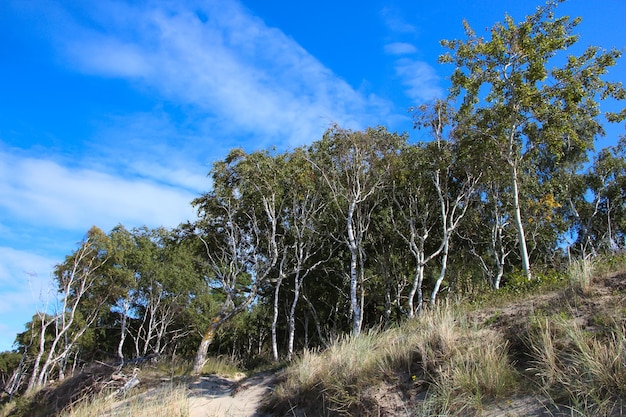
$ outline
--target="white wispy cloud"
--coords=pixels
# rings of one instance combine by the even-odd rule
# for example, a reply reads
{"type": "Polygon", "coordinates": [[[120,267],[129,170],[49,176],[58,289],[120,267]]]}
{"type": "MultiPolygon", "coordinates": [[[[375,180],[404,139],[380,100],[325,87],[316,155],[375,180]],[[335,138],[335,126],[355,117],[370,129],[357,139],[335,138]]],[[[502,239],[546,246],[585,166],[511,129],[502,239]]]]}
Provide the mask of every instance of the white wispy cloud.
{"type": "Polygon", "coordinates": [[[163,225],[172,227],[194,217],[189,203],[196,195],[182,189],[139,179],[126,179],[109,174],[88,169],[67,167],[50,160],[19,156],[15,154],[0,152],[0,175],[3,179],[0,183],[0,210],[13,220],[65,229],[85,231],[94,224],[106,230],[120,223],[139,226],[143,224],[155,226],[163,225]]]}
{"type": "Polygon", "coordinates": [[[385,45],[385,53],[392,55],[400,55],[413,54],[417,52],[417,48],[413,45],[409,43],[401,42],[394,42],[385,45]]]}
{"type": "Polygon", "coordinates": [[[118,176],[139,178],[159,184],[180,188],[196,194],[208,191],[212,185],[206,175],[215,160],[227,153],[230,144],[226,143],[220,144],[218,140],[210,135],[211,130],[198,121],[192,129],[176,123],[165,112],[156,110],[150,113],[134,113],[104,118],[99,124],[98,132],[86,145],[89,150],[83,158],[82,165],[92,167],[104,172],[110,172],[118,176]]]}
{"type": "Polygon", "coordinates": [[[391,104],[375,96],[364,96],[338,77],[294,41],[279,30],[266,26],[263,21],[235,2],[210,1],[199,3],[160,3],[156,6],[130,6],[111,3],[106,11],[94,16],[106,30],[96,30],[78,25],[62,41],[67,59],[79,70],[91,74],[135,79],[158,91],[166,97],[201,109],[218,120],[226,120],[217,126],[227,132],[235,126],[240,134],[247,134],[271,144],[296,145],[319,139],[332,121],[353,129],[382,123],[391,111],[391,104]],[[112,18],[121,14],[126,15],[123,20],[112,18]]]}
{"type": "Polygon", "coordinates": [[[381,15],[386,25],[391,31],[395,33],[408,34],[413,34],[417,32],[417,28],[413,25],[408,23],[404,18],[400,11],[392,7],[386,7],[381,10],[381,15]]]}
{"type": "Polygon", "coordinates": [[[95,35],[87,39],[83,39],[81,44],[69,51],[76,58],[89,54],[89,60],[82,59],[75,59],[75,62],[81,64],[81,70],[89,72],[97,72],[103,75],[125,77],[144,77],[150,74],[152,69],[149,62],[143,57],[141,51],[136,46],[122,42],[118,40],[95,35]],[[97,45],[96,49],[89,50],[84,47],[94,47],[97,45]]]}
{"type": "MultiPolygon", "coordinates": [[[[394,66],[396,75],[405,89],[404,92],[415,104],[427,102],[439,97],[443,96],[443,90],[439,85],[440,79],[435,70],[431,65],[426,62],[415,57],[407,57],[411,55],[417,55],[419,50],[413,43],[397,41],[385,44],[384,49],[386,54],[397,57],[394,62],[394,66]]],[[[381,10],[381,15],[386,26],[390,33],[392,38],[414,38],[418,32],[418,28],[406,22],[401,14],[395,9],[388,7],[381,10]]]]}
{"type": "Polygon", "coordinates": [[[406,86],[405,94],[416,102],[421,103],[430,101],[443,96],[443,91],[439,84],[439,77],[432,66],[425,62],[406,58],[396,60],[395,67],[396,72],[405,88],[406,86]]]}

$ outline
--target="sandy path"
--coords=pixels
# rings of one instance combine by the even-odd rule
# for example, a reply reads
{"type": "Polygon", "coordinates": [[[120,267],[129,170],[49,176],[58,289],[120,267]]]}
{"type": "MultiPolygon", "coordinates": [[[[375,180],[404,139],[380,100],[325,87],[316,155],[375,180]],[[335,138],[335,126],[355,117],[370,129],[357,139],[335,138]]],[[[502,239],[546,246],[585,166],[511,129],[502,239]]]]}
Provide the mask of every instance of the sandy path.
{"type": "Polygon", "coordinates": [[[274,374],[265,372],[258,374],[246,379],[239,380],[213,376],[202,377],[196,382],[190,385],[189,405],[190,417],[263,417],[268,415],[258,411],[261,404],[275,384],[276,378],[274,374]]]}

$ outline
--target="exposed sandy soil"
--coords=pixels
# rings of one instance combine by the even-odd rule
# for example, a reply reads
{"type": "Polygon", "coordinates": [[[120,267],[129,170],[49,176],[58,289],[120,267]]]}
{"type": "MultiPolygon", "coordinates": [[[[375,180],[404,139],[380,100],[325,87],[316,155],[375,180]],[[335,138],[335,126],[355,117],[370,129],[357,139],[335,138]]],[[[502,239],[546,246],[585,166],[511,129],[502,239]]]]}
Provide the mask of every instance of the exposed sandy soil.
{"type": "Polygon", "coordinates": [[[190,411],[190,417],[262,417],[269,416],[258,411],[263,401],[269,394],[276,382],[276,377],[273,373],[265,372],[244,379],[228,378],[217,376],[205,376],[190,385],[189,407],[190,411]]]}

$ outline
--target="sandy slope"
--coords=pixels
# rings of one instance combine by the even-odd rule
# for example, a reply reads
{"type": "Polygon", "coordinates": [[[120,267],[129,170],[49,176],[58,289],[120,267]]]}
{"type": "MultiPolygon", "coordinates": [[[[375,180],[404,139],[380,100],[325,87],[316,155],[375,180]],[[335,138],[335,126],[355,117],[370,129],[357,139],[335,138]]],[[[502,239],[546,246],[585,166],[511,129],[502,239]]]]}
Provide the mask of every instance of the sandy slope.
{"type": "Polygon", "coordinates": [[[189,408],[191,417],[262,417],[267,415],[258,411],[262,401],[266,398],[276,381],[275,374],[265,372],[255,375],[249,378],[237,380],[216,376],[201,377],[198,381],[190,385],[189,408]]]}

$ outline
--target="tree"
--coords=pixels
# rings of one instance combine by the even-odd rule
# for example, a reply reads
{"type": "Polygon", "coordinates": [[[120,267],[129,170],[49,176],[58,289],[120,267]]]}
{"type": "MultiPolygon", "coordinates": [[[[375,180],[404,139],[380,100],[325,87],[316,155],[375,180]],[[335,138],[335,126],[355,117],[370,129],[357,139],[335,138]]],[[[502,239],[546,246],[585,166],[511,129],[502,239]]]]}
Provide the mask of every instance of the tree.
{"type": "MultiPolygon", "coordinates": [[[[65,365],[68,357],[81,337],[97,319],[102,309],[112,298],[111,290],[115,286],[106,270],[111,249],[109,237],[94,225],[88,232],[85,238],[76,251],[55,268],[55,273],[60,299],[53,316],[43,313],[38,314],[40,332],[39,345],[32,369],[28,389],[30,390],[42,385],[47,381],[51,368],[61,362],[65,365]],[[54,325],[53,337],[47,345],[45,335],[50,327],[54,325]]],[[[60,378],[63,378],[64,366],[59,366],[60,378]]]]}
{"type": "Polygon", "coordinates": [[[337,213],[338,224],[343,224],[344,233],[336,237],[345,244],[350,254],[349,276],[350,290],[350,304],[352,320],[352,332],[355,336],[360,333],[362,326],[362,311],[364,300],[365,264],[367,255],[364,249],[364,243],[369,229],[373,211],[381,200],[381,192],[387,182],[386,177],[392,156],[396,155],[401,145],[406,141],[405,137],[387,132],[385,128],[371,128],[361,132],[350,131],[335,126],[326,132],[322,140],[312,146],[310,152],[311,163],[323,178],[329,191],[337,213]]]}
{"type": "Polygon", "coordinates": [[[439,225],[443,225],[442,218],[443,207],[435,189],[435,182],[431,176],[432,164],[424,148],[424,144],[407,147],[401,154],[401,161],[395,171],[392,194],[393,204],[391,211],[391,221],[395,230],[404,242],[414,261],[413,266],[413,276],[407,298],[406,314],[411,318],[422,309],[423,301],[423,290],[424,274],[427,264],[437,257],[443,251],[443,240],[432,239],[433,229],[437,230],[439,225]]]}
{"type": "Polygon", "coordinates": [[[611,146],[601,150],[596,156],[590,170],[585,176],[586,182],[592,196],[592,201],[581,201],[579,210],[584,214],[582,219],[579,214],[578,235],[578,242],[583,249],[589,245],[594,253],[602,249],[609,252],[617,251],[626,247],[626,137],[622,137],[616,146],[611,146]]]}
{"type": "Polygon", "coordinates": [[[174,346],[177,340],[190,333],[191,305],[203,291],[204,280],[195,267],[195,248],[188,239],[184,239],[179,230],[169,230],[162,228],[150,229],[144,227],[132,230],[133,248],[129,254],[130,262],[129,266],[135,279],[131,305],[135,323],[131,328],[136,356],[145,356],[150,353],[160,355],[170,346],[174,346]]]}
{"type": "MultiPolygon", "coordinates": [[[[520,188],[537,167],[542,166],[544,171],[538,181],[544,181],[564,167],[581,164],[592,147],[594,138],[604,132],[597,117],[600,113],[598,101],[610,97],[624,100],[626,93],[620,83],[603,81],[603,76],[622,54],[616,50],[605,51],[595,47],[589,47],[579,56],[570,55],[563,58],[559,53],[573,46],[579,38],[571,33],[581,20],[567,17],[555,18],[554,10],[562,0],[547,3],[517,25],[508,14],[503,23],[496,23],[491,29],[489,41],[477,36],[468,23],[464,22],[467,40],[443,40],[442,45],[452,51],[440,57],[441,62],[454,64],[456,68],[452,76],[451,98],[462,97],[459,113],[460,121],[468,131],[475,131],[468,138],[484,142],[483,153],[497,155],[501,163],[495,169],[508,168],[513,221],[517,229],[519,252],[523,270],[527,278],[531,279],[531,268],[523,219],[520,188]]],[[[626,113],[619,114],[607,113],[608,121],[622,120],[626,113]]]]}
{"type": "Polygon", "coordinates": [[[206,361],[208,349],[214,339],[216,332],[222,325],[247,308],[256,298],[259,288],[266,283],[277,262],[278,256],[278,246],[277,227],[278,222],[279,190],[273,188],[264,193],[259,193],[254,184],[256,174],[265,168],[258,165],[263,161],[268,162],[269,155],[259,154],[246,155],[241,149],[232,150],[225,160],[215,164],[212,171],[214,190],[192,202],[198,209],[200,218],[195,227],[197,237],[202,241],[205,251],[207,271],[206,279],[213,291],[219,294],[222,298],[220,310],[210,323],[198,348],[194,365],[194,373],[199,374],[206,361]]]}
{"type": "MultiPolygon", "coordinates": [[[[447,101],[437,100],[430,106],[424,105],[415,109],[415,127],[428,129],[434,141],[425,146],[428,161],[431,165],[429,171],[439,203],[441,215],[441,267],[439,276],[436,281],[430,299],[431,306],[435,303],[436,298],[446,274],[451,239],[468,209],[470,199],[473,195],[482,174],[474,173],[475,169],[466,169],[463,153],[458,150],[460,143],[455,140],[455,136],[464,134],[456,125],[456,115],[447,101]]],[[[435,257],[440,251],[434,251],[435,257]]]]}
{"type": "Polygon", "coordinates": [[[120,296],[115,302],[114,308],[120,316],[119,320],[120,324],[120,337],[117,349],[117,356],[122,362],[124,359],[124,353],[123,349],[126,338],[128,334],[129,315],[133,306],[133,301],[137,294],[136,289],[135,275],[130,264],[135,247],[133,237],[130,232],[120,225],[117,225],[109,234],[112,248],[111,259],[114,265],[112,273],[118,274],[124,282],[124,291],[120,291],[120,296]]]}
{"type": "Polygon", "coordinates": [[[21,388],[24,378],[25,367],[24,362],[25,355],[15,351],[5,351],[0,353],[0,400],[3,400],[4,393],[8,396],[10,401],[16,393],[18,393],[21,388]]]}
{"type": "Polygon", "coordinates": [[[509,230],[509,210],[505,204],[505,200],[501,197],[502,191],[497,181],[492,179],[482,182],[477,195],[482,197],[475,200],[473,205],[471,220],[461,233],[463,239],[468,243],[468,252],[477,259],[480,267],[492,288],[499,289],[501,281],[504,275],[507,259],[516,243],[516,237],[509,230]]]}
{"type": "MultiPolygon", "coordinates": [[[[327,260],[321,254],[325,249],[320,238],[320,221],[327,204],[323,199],[320,189],[314,180],[315,174],[313,167],[307,162],[305,150],[297,149],[291,155],[288,166],[287,182],[284,188],[286,193],[285,214],[283,220],[285,233],[289,243],[285,245],[285,255],[289,250],[290,273],[293,277],[293,296],[288,315],[288,336],[287,359],[291,360],[294,353],[295,327],[295,320],[296,310],[306,277],[327,260]]],[[[332,253],[332,248],[326,248],[329,258],[332,253]]]]}

